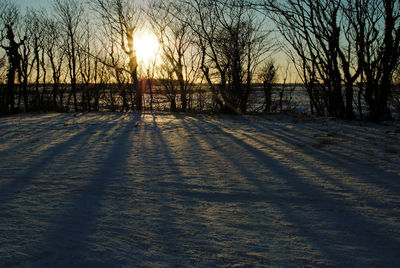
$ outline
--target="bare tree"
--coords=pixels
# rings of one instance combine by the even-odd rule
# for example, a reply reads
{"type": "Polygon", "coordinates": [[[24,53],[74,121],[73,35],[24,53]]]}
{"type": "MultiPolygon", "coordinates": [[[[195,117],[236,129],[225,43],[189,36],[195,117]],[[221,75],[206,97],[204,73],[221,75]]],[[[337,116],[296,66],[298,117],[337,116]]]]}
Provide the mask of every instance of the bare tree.
{"type": "Polygon", "coordinates": [[[6,55],[2,55],[0,58],[0,84],[5,84],[6,82],[6,55]]]}
{"type": "Polygon", "coordinates": [[[93,108],[93,104],[92,102],[96,95],[97,96],[95,83],[96,81],[95,77],[97,70],[97,66],[95,65],[99,63],[98,57],[94,57],[90,56],[96,54],[92,47],[95,43],[94,40],[94,36],[91,25],[89,20],[85,20],[86,27],[82,30],[83,34],[80,46],[78,53],[79,69],[81,81],[82,89],[82,107],[84,110],[91,111],[93,108]]]}
{"type": "Polygon", "coordinates": [[[56,20],[52,18],[48,17],[43,17],[44,43],[44,50],[49,64],[51,69],[52,85],[52,109],[58,111],[63,111],[63,102],[64,92],[62,89],[60,84],[62,75],[63,65],[66,55],[64,48],[63,50],[64,44],[64,40],[62,34],[62,30],[56,20]]]}
{"type": "Polygon", "coordinates": [[[387,112],[387,102],[390,91],[390,79],[398,58],[399,51],[399,1],[357,0],[291,1],[293,0],[281,1],[266,0],[264,4],[268,14],[275,22],[282,35],[292,47],[291,54],[306,87],[312,104],[311,109],[315,108],[320,116],[325,114],[325,107],[330,116],[352,119],[354,115],[353,110],[353,86],[358,81],[366,79],[366,92],[365,97],[370,109],[371,118],[377,120],[387,112]],[[342,86],[344,83],[345,95],[343,96],[342,86]]]}
{"type": "Polygon", "coordinates": [[[141,23],[141,14],[140,9],[133,1],[125,0],[89,0],[94,6],[95,10],[99,13],[103,22],[111,31],[112,38],[119,38],[119,45],[123,52],[128,56],[129,64],[129,71],[132,81],[135,94],[135,105],[137,110],[141,110],[143,106],[143,91],[141,87],[139,87],[137,69],[138,66],[136,52],[134,48],[134,34],[141,23]]]}
{"type": "Polygon", "coordinates": [[[376,1],[369,17],[371,18],[370,23],[371,30],[375,37],[369,42],[364,42],[365,53],[363,54],[362,63],[364,68],[365,80],[365,99],[369,107],[370,119],[374,121],[380,121],[391,116],[388,106],[389,97],[391,96],[393,74],[399,61],[400,53],[400,1],[390,0],[376,1]]]}
{"type": "MultiPolygon", "coordinates": [[[[19,81],[22,95],[24,100],[25,112],[27,112],[34,106],[33,108],[37,109],[39,104],[38,102],[38,97],[39,93],[37,91],[34,97],[30,95],[29,85],[32,81],[32,76],[35,63],[34,49],[33,35],[31,35],[31,26],[29,16],[25,16],[21,23],[22,32],[24,36],[24,41],[21,45],[19,51],[20,51],[21,59],[19,81]]],[[[20,96],[18,102],[20,104],[20,96]]]]}
{"type": "Polygon", "coordinates": [[[156,81],[157,71],[159,71],[159,64],[158,59],[159,51],[157,51],[155,57],[151,59],[149,59],[147,63],[143,63],[141,66],[141,75],[138,75],[141,77],[142,81],[142,86],[144,90],[145,94],[147,91],[150,95],[150,110],[153,110],[154,105],[154,96],[155,90],[154,86],[156,81]]]}
{"type": "Polygon", "coordinates": [[[242,113],[246,112],[248,98],[253,74],[261,56],[265,54],[266,36],[266,30],[262,27],[263,23],[252,11],[244,0],[236,1],[213,1],[209,0],[203,1],[197,0],[191,1],[181,0],[186,17],[185,19],[196,37],[195,42],[201,54],[201,69],[208,84],[218,107],[224,111],[236,113],[242,113]]]}
{"type": "MultiPolygon", "coordinates": [[[[171,68],[171,72],[164,70],[163,74],[167,75],[164,79],[164,83],[166,83],[165,79],[177,80],[179,91],[181,107],[181,111],[185,112],[187,108],[189,98],[188,94],[193,90],[194,84],[198,78],[199,66],[199,54],[194,52],[193,37],[190,27],[186,21],[182,19],[183,10],[184,6],[179,5],[178,1],[163,1],[159,0],[154,2],[150,5],[148,14],[154,31],[160,44],[164,62],[163,68],[171,68]]],[[[169,92],[177,87],[167,86],[169,92]]]]}
{"type": "Polygon", "coordinates": [[[26,41],[22,38],[18,39],[16,35],[16,29],[18,25],[19,21],[19,11],[17,7],[12,3],[7,0],[2,0],[0,3],[0,12],[1,34],[0,36],[1,46],[5,51],[8,59],[7,86],[3,91],[1,95],[1,113],[6,113],[15,112],[16,109],[15,104],[15,82],[17,73],[20,74],[21,70],[21,55],[19,51],[20,46],[26,41]]]}
{"type": "Polygon", "coordinates": [[[172,112],[176,112],[178,111],[177,107],[177,103],[178,87],[174,74],[173,68],[170,66],[168,61],[165,62],[165,63],[160,66],[159,70],[160,82],[163,88],[163,95],[165,95],[168,100],[170,104],[170,111],[172,112]]]}
{"type": "Polygon", "coordinates": [[[84,8],[82,2],[78,0],[54,0],[53,4],[56,16],[58,19],[62,28],[66,41],[64,44],[67,55],[68,61],[69,76],[71,84],[71,91],[73,98],[75,111],[78,111],[77,89],[78,65],[77,53],[79,45],[80,33],[80,27],[83,21],[84,8]]]}
{"type": "Polygon", "coordinates": [[[92,67],[90,68],[92,71],[90,89],[91,87],[91,96],[95,99],[93,100],[92,109],[95,111],[99,111],[100,107],[100,101],[104,96],[105,91],[107,82],[109,82],[109,78],[107,76],[107,65],[102,64],[101,60],[102,56],[101,55],[103,51],[101,47],[95,42],[92,43],[92,48],[89,49],[90,53],[88,56],[93,55],[95,56],[88,59],[89,61],[90,59],[92,67]]]}
{"type": "Polygon", "coordinates": [[[259,79],[262,81],[263,85],[265,104],[264,112],[271,112],[272,104],[272,88],[275,83],[276,83],[278,78],[277,73],[277,68],[272,60],[269,60],[261,69],[259,75],[259,79]]]}
{"type": "MultiPolygon", "coordinates": [[[[25,34],[27,38],[26,46],[24,48],[24,61],[26,65],[24,68],[33,69],[35,72],[35,77],[34,81],[35,87],[35,94],[33,98],[33,104],[35,109],[40,109],[44,108],[43,98],[44,98],[46,83],[46,74],[44,40],[45,35],[44,32],[45,28],[43,24],[43,19],[47,16],[44,10],[38,11],[30,8],[24,16],[24,22],[25,34]],[[28,53],[29,49],[32,54],[32,58],[29,64],[29,57],[28,53]]],[[[25,70],[26,75],[28,75],[26,72],[28,70],[25,70]]],[[[24,82],[24,88],[26,85],[24,82]]]]}
{"type": "Polygon", "coordinates": [[[345,117],[345,106],[343,101],[342,88],[342,81],[339,58],[340,50],[340,35],[341,31],[339,14],[340,6],[340,1],[333,0],[315,1],[310,0],[302,1],[288,1],[266,1],[267,13],[275,22],[282,35],[291,46],[297,55],[294,59],[300,75],[308,91],[312,104],[321,116],[325,107],[321,107],[316,99],[315,90],[317,87],[323,91],[321,97],[325,99],[324,103],[330,116],[345,117]]]}
{"type": "Polygon", "coordinates": [[[108,79],[106,82],[109,86],[107,90],[106,99],[112,111],[116,111],[117,107],[119,103],[117,93],[121,98],[122,104],[121,111],[129,110],[129,98],[131,105],[131,109],[135,110],[135,100],[136,92],[128,85],[132,79],[130,69],[125,67],[126,60],[125,53],[120,49],[120,39],[113,34],[113,29],[108,25],[104,25],[102,28],[101,35],[103,38],[99,39],[102,51],[97,52],[97,55],[90,54],[106,68],[108,79]],[[117,84],[110,84],[115,83],[117,84]]]}

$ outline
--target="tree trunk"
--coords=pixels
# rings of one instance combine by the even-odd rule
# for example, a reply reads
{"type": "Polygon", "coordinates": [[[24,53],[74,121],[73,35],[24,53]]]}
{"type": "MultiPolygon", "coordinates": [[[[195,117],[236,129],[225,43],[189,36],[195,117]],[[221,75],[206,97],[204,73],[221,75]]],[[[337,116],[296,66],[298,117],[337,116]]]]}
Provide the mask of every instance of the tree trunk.
{"type": "Polygon", "coordinates": [[[346,83],[345,87],[346,101],[346,119],[351,120],[353,120],[355,116],[354,117],[353,104],[353,97],[354,93],[353,88],[353,84],[351,83],[346,83]]]}

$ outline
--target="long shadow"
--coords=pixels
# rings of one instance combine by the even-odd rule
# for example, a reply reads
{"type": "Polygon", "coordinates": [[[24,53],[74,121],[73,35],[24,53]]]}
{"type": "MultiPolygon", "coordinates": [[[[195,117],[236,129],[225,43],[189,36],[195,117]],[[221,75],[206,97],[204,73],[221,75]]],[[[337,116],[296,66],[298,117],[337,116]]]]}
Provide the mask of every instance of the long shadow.
{"type": "MultiPolygon", "coordinates": [[[[254,266],[283,265],[281,261],[276,262],[271,256],[266,255],[266,251],[270,246],[270,242],[275,239],[276,233],[270,230],[262,233],[258,232],[263,224],[256,220],[250,223],[253,219],[253,213],[260,213],[259,205],[267,199],[267,194],[256,187],[250,186],[244,179],[248,176],[257,176],[249,166],[238,165],[231,159],[235,158],[228,153],[222,152],[217,148],[230,146],[223,138],[224,131],[213,128],[203,128],[204,121],[213,120],[212,117],[205,117],[197,118],[186,117],[183,123],[188,133],[186,138],[191,154],[187,156],[193,161],[192,173],[198,173],[199,187],[186,187],[177,193],[190,203],[198,204],[195,208],[195,214],[200,216],[202,224],[207,228],[207,233],[203,238],[213,243],[214,262],[222,266],[234,265],[243,266],[254,266]],[[253,204],[250,208],[248,203],[253,204]]],[[[239,122],[230,122],[234,125],[239,122]]],[[[180,115],[177,119],[181,119],[180,115]]]]}
{"type": "MultiPolygon", "coordinates": [[[[176,152],[182,149],[182,139],[178,143],[176,139],[181,137],[175,131],[171,132],[172,128],[179,127],[174,119],[172,123],[165,123],[165,130],[158,124],[156,116],[151,115],[152,119],[151,125],[152,129],[150,133],[151,137],[144,139],[153,142],[152,144],[143,144],[143,150],[151,154],[156,154],[158,164],[156,173],[159,173],[154,182],[149,183],[150,193],[154,195],[157,203],[149,205],[158,207],[158,214],[155,218],[154,227],[157,231],[156,235],[161,244],[159,250],[162,255],[154,262],[159,264],[166,263],[182,266],[194,265],[194,263],[199,262],[202,252],[214,252],[213,246],[203,237],[207,235],[207,231],[202,224],[201,219],[192,211],[199,205],[196,203],[188,203],[185,197],[181,195],[180,189],[184,189],[193,187],[185,181],[192,178],[182,172],[191,167],[187,163],[187,159],[183,159],[185,152],[176,152]]],[[[205,258],[201,262],[204,264],[211,262],[205,258]]]]}
{"type": "MultiPolygon", "coordinates": [[[[64,150],[63,156],[57,156],[58,162],[65,158],[61,171],[58,167],[48,169],[46,176],[38,182],[32,181],[28,187],[34,189],[28,191],[24,188],[21,192],[22,198],[18,204],[13,206],[13,210],[21,211],[22,215],[13,215],[10,222],[19,222],[19,218],[24,219],[21,226],[14,226],[18,233],[9,234],[9,239],[4,240],[12,243],[13,239],[17,239],[16,243],[22,239],[31,239],[36,236],[38,241],[43,240],[39,233],[32,233],[32,229],[40,230],[43,225],[48,225],[51,229],[56,216],[61,214],[63,209],[71,207],[73,203],[72,199],[79,194],[84,193],[84,185],[95,176],[100,176],[104,172],[100,171],[94,175],[89,176],[99,163],[102,158],[105,157],[104,152],[109,152],[108,147],[111,141],[117,137],[115,133],[120,124],[114,118],[113,123],[108,123],[107,126],[103,126],[97,134],[93,135],[88,134],[85,131],[80,134],[87,137],[81,139],[81,142],[74,142],[74,146],[70,146],[64,150]],[[82,166],[86,164],[88,170],[76,169],[76,165],[82,166]],[[86,143],[92,143],[92,148],[86,143]]],[[[43,249],[44,254],[39,254],[38,259],[45,258],[46,252],[46,243],[43,244],[37,248],[18,248],[18,254],[24,256],[20,258],[15,258],[15,265],[21,261],[34,262],[35,258],[27,259],[27,256],[35,252],[39,249],[43,249]]],[[[46,161],[39,161],[44,170],[46,166],[46,161]]],[[[62,237],[62,230],[59,235],[65,240],[69,238],[62,237]]],[[[40,166],[35,168],[40,172],[40,166]]],[[[10,249],[9,253],[16,252],[10,249]]],[[[50,248],[47,252],[52,252],[50,248]]],[[[33,242],[32,245],[39,243],[33,242]]]]}
{"type": "MultiPolygon", "coordinates": [[[[341,155],[334,154],[327,149],[315,147],[308,147],[307,150],[311,150],[310,152],[313,157],[319,161],[323,161],[324,163],[329,165],[333,168],[338,167],[353,178],[357,178],[365,184],[370,185],[384,189],[385,191],[394,195],[400,195],[400,187],[396,187],[396,184],[392,184],[398,177],[397,175],[389,172],[384,171],[376,167],[371,167],[368,165],[363,163],[359,163],[355,164],[354,159],[346,155],[340,154],[341,155]],[[390,186],[381,182],[381,181],[392,182],[390,186]],[[376,169],[376,172],[370,173],[371,168],[376,169]]],[[[282,134],[275,131],[269,131],[273,138],[279,139],[289,144],[295,140],[301,142],[301,138],[300,138],[302,134],[295,130],[291,131],[296,134],[291,137],[282,134]]],[[[310,168],[312,167],[312,163],[308,163],[310,164],[310,168]]]]}
{"type": "MultiPolygon", "coordinates": [[[[297,148],[297,151],[307,155],[308,158],[313,158],[315,162],[306,161],[303,158],[302,161],[307,163],[308,170],[315,169],[315,163],[323,161],[323,163],[331,168],[339,168],[345,171],[345,174],[360,181],[365,185],[376,187],[383,189],[387,192],[396,195],[400,195],[400,189],[392,189],[397,187],[393,183],[393,178],[397,178],[397,175],[380,169],[375,166],[376,172],[368,173],[371,169],[368,165],[361,163],[355,164],[353,158],[346,155],[331,152],[327,149],[321,148],[317,146],[313,146],[313,141],[315,144],[315,139],[298,130],[299,129],[292,128],[288,131],[279,131],[275,128],[269,129],[264,128],[263,125],[252,123],[255,128],[262,130],[265,134],[263,138],[272,140],[277,144],[284,146],[290,146],[293,148],[297,148]],[[387,188],[387,182],[391,182],[391,187],[387,188]],[[377,179],[377,174],[379,174],[380,179],[377,179]],[[302,145],[297,147],[296,144],[302,145]]],[[[267,146],[271,146],[271,143],[263,142],[256,138],[248,134],[244,133],[245,136],[267,146]]],[[[363,195],[363,190],[360,189],[360,194],[363,195]]],[[[315,132],[317,130],[311,129],[315,132]]]]}
{"type": "MultiPolygon", "coordinates": [[[[382,201],[378,195],[383,193],[383,188],[378,188],[375,184],[360,182],[362,175],[358,178],[345,176],[347,179],[341,174],[341,170],[328,165],[327,167],[331,170],[329,174],[320,167],[325,164],[320,159],[310,157],[306,154],[297,154],[296,156],[292,155],[290,157],[286,162],[289,167],[299,166],[299,164],[306,169],[306,176],[317,176],[317,180],[310,180],[309,182],[317,187],[322,188],[327,195],[340,197],[343,202],[347,203],[347,208],[352,208],[361,212],[360,208],[360,204],[367,205],[379,211],[380,215],[368,216],[368,221],[373,222],[377,219],[382,222],[382,213],[390,220],[386,222],[387,228],[390,224],[393,229],[397,227],[392,217],[393,209],[397,208],[400,202],[397,197],[393,196],[390,202],[387,201],[388,196],[384,197],[386,200],[382,201]],[[335,170],[333,175],[331,172],[335,170]]],[[[291,145],[289,144],[284,144],[276,145],[278,138],[273,136],[266,137],[266,139],[273,137],[274,142],[269,144],[269,148],[277,153],[283,155],[294,148],[286,147],[291,145]]],[[[250,140],[256,141],[259,144],[266,144],[258,139],[242,133],[245,136],[250,140]]]]}
{"type": "MultiPolygon", "coordinates": [[[[218,127],[202,127],[203,124],[208,124],[203,121],[194,123],[194,130],[197,129],[197,136],[206,135],[200,139],[207,142],[209,151],[205,157],[210,157],[210,154],[217,154],[213,157],[214,165],[208,172],[214,172],[219,169],[225,173],[214,179],[219,180],[216,184],[220,187],[213,191],[194,191],[189,189],[181,192],[186,198],[195,200],[200,203],[207,202],[216,207],[209,209],[214,214],[209,217],[215,222],[223,225],[217,228],[218,234],[213,240],[219,241],[220,249],[227,257],[222,261],[233,265],[241,262],[261,265],[289,265],[283,261],[285,257],[277,260],[273,253],[267,254],[268,249],[279,252],[280,248],[274,248],[271,246],[277,238],[277,233],[272,230],[266,230],[258,220],[251,222],[254,218],[254,213],[261,217],[265,217],[270,221],[269,212],[262,212],[260,205],[267,201],[268,206],[279,207],[283,200],[275,200],[277,204],[269,200],[276,198],[277,194],[274,193],[260,181],[256,179],[259,175],[254,168],[243,164],[237,160],[238,155],[232,155],[231,151],[224,149],[230,146],[220,142],[224,134],[218,127]],[[253,180],[245,182],[249,178],[254,178],[253,180]],[[213,138],[215,134],[218,138],[213,138]]],[[[239,158],[248,156],[240,155],[239,158]]]]}
{"type": "Polygon", "coordinates": [[[31,159],[35,159],[35,155],[41,155],[43,150],[50,144],[60,138],[66,135],[70,135],[73,132],[79,131],[83,128],[82,125],[92,120],[93,116],[84,115],[85,122],[77,122],[81,120],[72,114],[55,114],[53,118],[45,117],[43,120],[31,122],[24,119],[21,132],[19,130],[15,130],[15,135],[20,136],[17,141],[8,140],[7,142],[0,151],[5,157],[8,155],[13,156],[17,154],[23,154],[29,151],[32,158],[26,158],[25,160],[19,159],[19,161],[25,161],[28,166],[31,159]]]}
{"type": "MultiPolygon", "coordinates": [[[[368,131],[364,130],[365,131],[360,131],[359,127],[344,124],[340,130],[346,133],[335,133],[335,131],[329,133],[328,130],[322,131],[327,133],[325,135],[329,134],[340,139],[342,141],[335,145],[352,153],[357,153],[358,155],[362,155],[366,157],[370,156],[365,149],[371,146],[371,142],[372,142],[376,139],[383,139],[387,138],[382,134],[383,130],[372,128],[368,131]],[[356,142],[356,146],[354,146],[354,141],[356,142]]],[[[392,137],[393,141],[395,141],[395,137],[392,137]]]]}
{"type": "Polygon", "coordinates": [[[82,130],[69,138],[69,139],[60,142],[50,147],[41,153],[42,156],[35,159],[28,164],[29,166],[14,175],[10,182],[4,185],[0,189],[0,207],[4,209],[10,201],[18,197],[19,193],[24,191],[30,184],[35,183],[36,180],[41,178],[37,178],[38,174],[44,172],[46,168],[46,166],[51,165],[52,161],[64,152],[68,150],[72,147],[79,147],[79,144],[84,144],[90,137],[90,136],[87,130],[82,130]]]}
{"type": "MultiPolygon", "coordinates": [[[[132,133],[132,124],[126,124],[123,126],[119,127],[120,123],[110,128],[116,130],[109,134],[113,141],[110,149],[107,144],[99,145],[96,149],[96,158],[103,158],[100,168],[92,174],[82,174],[79,184],[75,185],[70,191],[70,195],[63,200],[54,216],[51,220],[47,231],[44,235],[39,244],[32,245],[31,252],[37,252],[26,262],[41,265],[58,265],[61,263],[76,266],[113,265],[119,262],[111,258],[105,259],[99,258],[94,249],[97,242],[102,243],[101,239],[108,235],[100,232],[107,232],[107,229],[101,229],[101,218],[105,217],[103,209],[107,202],[112,202],[107,194],[109,185],[120,179],[120,175],[121,170],[126,164],[130,151],[131,147],[128,141],[132,133]],[[99,230],[101,238],[96,236],[99,230]]],[[[106,132],[107,128],[102,131],[106,132]]]]}
{"type": "MultiPolygon", "coordinates": [[[[304,145],[297,148],[299,157],[304,157],[299,161],[309,170],[318,173],[323,178],[327,176],[329,180],[324,180],[327,184],[331,183],[349,191],[358,196],[357,200],[361,202],[367,202],[377,208],[389,208],[398,206],[400,201],[398,198],[400,191],[399,185],[395,182],[400,178],[397,174],[383,170],[375,166],[371,167],[358,158],[362,151],[348,147],[348,149],[356,153],[353,157],[340,153],[343,149],[343,146],[334,144],[325,147],[313,146],[313,141],[315,144],[315,138],[310,138],[310,136],[305,134],[303,129],[293,128],[288,131],[279,131],[275,129],[264,130],[265,134],[263,138],[266,140],[273,140],[275,144],[279,144],[290,149],[295,143],[304,145]],[[317,168],[318,164],[322,164],[331,170],[335,169],[339,171],[336,176],[329,178],[328,174],[322,170],[317,168]],[[385,195],[385,202],[382,202],[379,195],[385,195]],[[390,196],[391,201],[387,202],[387,196],[390,196]],[[339,146],[339,152],[335,150],[339,146]]],[[[243,133],[247,137],[261,144],[267,144],[273,148],[278,149],[271,142],[267,143],[243,133]]],[[[352,126],[352,130],[345,129],[344,132],[358,133],[357,129],[352,126]]],[[[313,135],[317,131],[321,130],[309,127],[313,132],[307,134],[313,135]]],[[[256,128],[262,129],[262,124],[255,124],[256,128]]],[[[341,138],[350,139],[347,135],[340,135],[341,138]]],[[[354,141],[359,144],[359,137],[354,141]]],[[[360,135],[367,135],[364,133],[359,133],[360,135]]]]}
{"type": "MultiPolygon", "coordinates": [[[[339,129],[347,132],[351,132],[355,137],[348,137],[349,134],[345,135],[338,135],[338,137],[344,141],[333,145],[335,145],[349,152],[354,153],[368,157],[362,149],[355,146],[351,146],[347,144],[350,143],[354,140],[362,146],[368,147],[370,145],[370,141],[367,140],[376,137],[373,135],[379,135],[380,130],[372,127],[372,132],[379,132],[374,134],[370,135],[366,132],[361,131],[356,127],[343,123],[345,127],[351,128],[351,130],[346,129],[339,129]],[[365,137],[363,141],[360,137],[365,137]]],[[[304,133],[304,130],[308,130],[317,135],[321,132],[321,129],[314,128],[308,125],[301,133],[298,128],[287,131],[288,135],[283,135],[275,129],[270,130],[266,129],[266,133],[273,132],[282,137],[289,139],[296,140],[300,142],[314,143],[317,141],[316,137],[311,137],[304,133]]],[[[344,159],[343,164],[346,166],[354,161],[351,157],[340,152],[334,155],[330,151],[329,154],[339,161],[343,158],[344,159]],[[339,153],[340,158],[337,157],[339,153]]],[[[332,126],[327,125],[325,132],[326,138],[329,138],[328,134],[332,134],[330,129],[332,126]]],[[[323,146],[319,151],[317,146],[312,149],[319,153],[324,152],[323,146]]],[[[384,174],[388,172],[377,166],[375,168],[384,174]]],[[[263,129],[262,124],[252,124],[259,129],[263,129]]],[[[335,131],[333,131],[333,136],[335,139],[335,131]]],[[[386,178],[386,176],[382,176],[382,178],[386,178]]]]}
{"type": "MultiPolygon", "coordinates": [[[[176,186],[179,183],[185,184],[185,182],[176,182],[177,177],[182,178],[182,176],[175,160],[170,151],[170,144],[167,144],[162,134],[155,117],[153,115],[152,126],[153,127],[152,136],[153,146],[149,146],[144,150],[148,150],[154,154],[158,154],[158,167],[163,169],[162,174],[153,185],[153,189],[151,191],[155,193],[159,203],[162,203],[155,205],[159,207],[158,213],[159,220],[156,224],[156,229],[159,236],[159,241],[162,241],[163,248],[161,250],[164,254],[164,258],[168,259],[169,255],[182,253],[186,250],[183,247],[182,234],[177,217],[180,216],[176,208],[170,206],[170,204],[174,204],[175,198],[173,194],[174,189],[167,184],[173,182],[176,186]],[[155,148],[159,146],[162,148],[155,148]]],[[[175,262],[182,262],[182,256],[179,256],[175,262]]]]}
{"type": "MultiPolygon", "coordinates": [[[[69,135],[82,135],[85,128],[85,135],[95,136],[97,134],[91,130],[99,127],[95,126],[99,121],[93,116],[85,115],[83,121],[70,114],[65,114],[67,115],[57,116],[57,122],[47,122],[48,127],[38,128],[38,131],[31,131],[28,135],[28,141],[25,140],[14,147],[7,149],[8,152],[3,152],[3,158],[10,154],[10,159],[14,158],[20,154],[24,156],[24,159],[15,159],[15,164],[19,164],[29,166],[45,153],[46,155],[46,150],[50,150],[48,147],[57,146],[57,140],[69,135]],[[77,134],[73,132],[80,132],[77,134]]],[[[114,119],[111,118],[112,114],[107,116],[111,119],[108,119],[106,127],[113,123],[114,119]]]]}
{"type": "MultiPolygon", "coordinates": [[[[355,200],[351,200],[351,201],[347,207],[351,207],[351,203],[355,204],[353,203],[357,200],[359,200],[368,201],[369,206],[370,205],[376,205],[376,203],[371,202],[370,198],[368,198],[368,193],[364,192],[363,194],[362,189],[356,189],[350,185],[349,189],[351,194],[351,198],[354,198],[354,194],[355,195],[359,197],[355,200]]],[[[322,155],[318,155],[314,164],[314,166],[312,162],[308,162],[307,169],[310,170],[316,169],[316,163],[319,162],[326,160],[323,163],[331,163],[335,161],[335,160],[336,159],[332,158],[327,161],[322,155]]],[[[341,178],[335,178],[331,177],[331,178],[325,174],[325,183],[326,181],[330,181],[333,183],[338,183],[338,179],[339,180],[339,184],[342,182],[341,178]]],[[[280,133],[278,134],[280,135],[272,136],[272,139],[279,139],[283,140],[287,139],[290,140],[290,138],[286,137],[284,134],[280,133]]],[[[356,176],[355,178],[361,179],[363,172],[354,172],[353,176],[356,176]]],[[[359,216],[361,218],[365,218],[362,220],[365,220],[373,225],[373,219],[359,216]]],[[[371,187],[372,186],[376,186],[375,185],[374,181],[372,184],[367,181],[369,180],[363,180],[363,182],[366,186],[370,186],[369,185],[365,183],[369,183],[371,187]]],[[[341,170],[341,166],[327,166],[331,168],[338,168],[341,170]]],[[[391,207],[392,206],[387,206],[387,204],[385,204],[385,209],[387,209],[391,207]]],[[[351,166],[347,163],[346,163],[346,164],[350,170],[351,166]]],[[[344,207],[346,207],[346,202],[342,202],[344,207]]],[[[379,226],[383,227],[382,223],[375,226],[379,226]]],[[[378,204],[377,207],[382,207],[382,205],[378,204]]],[[[393,174],[386,174],[389,176],[393,176],[393,174]]],[[[366,174],[367,177],[372,174],[366,174]]],[[[296,137],[300,135],[295,135],[296,137]]],[[[321,170],[318,172],[322,172],[321,170]]],[[[383,192],[381,191],[377,190],[380,192],[383,192]]],[[[386,225],[386,229],[388,229],[387,227],[386,225]]],[[[330,152],[327,153],[331,154],[330,152]]],[[[346,183],[345,188],[347,185],[346,183]]],[[[364,191],[366,190],[365,188],[364,191]]]]}
{"type": "MultiPolygon", "coordinates": [[[[296,147],[296,143],[301,144],[305,143],[299,137],[299,135],[293,136],[285,135],[274,130],[270,130],[268,134],[263,135],[264,140],[262,140],[246,133],[239,134],[259,144],[269,148],[280,154],[291,154],[290,158],[296,160],[296,164],[300,163],[309,170],[309,172],[317,175],[322,178],[328,177],[332,175],[318,168],[318,163],[323,164],[331,169],[337,168],[337,163],[342,164],[338,167],[348,166],[352,173],[346,175],[363,182],[363,185],[378,187],[374,181],[368,180],[371,174],[362,175],[366,171],[361,169],[361,172],[358,172],[351,167],[350,159],[346,159],[347,161],[340,160],[338,157],[326,160],[323,156],[325,154],[319,152],[320,150],[311,148],[311,146],[304,148],[301,146],[296,147]],[[265,140],[270,140],[274,142],[266,142],[265,140]]],[[[367,197],[366,192],[360,189],[357,189],[347,184],[342,180],[344,178],[332,178],[331,182],[325,179],[325,183],[330,183],[343,189],[358,191],[359,196],[367,197]]],[[[389,173],[383,173],[384,177],[390,174],[393,178],[393,174],[389,173]]],[[[387,190],[390,192],[393,190],[389,189],[387,190]]],[[[333,153],[327,152],[331,154],[333,153]]]]}
{"type": "MultiPolygon", "coordinates": [[[[379,230],[385,226],[371,222],[366,219],[356,215],[354,211],[350,211],[347,207],[347,203],[331,197],[308,183],[302,178],[296,175],[296,171],[287,166],[283,166],[277,161],[256,148],[239,139],[230,133],[226,133],[226,136],[230,138],[234,144],[238,145],[244,150],[255,156],[259,164],[274,171],[279,171],[274,174],[284,180],[291,187],[291,191],[299,196],[300,200],[303,199],[309,206],[314,207],[315,211],[318,211],[318,217],[321,221],[326,223],[326,219],[329,219],[328,225],[335,225],[335,221],[339,226],[339,232],[348,233],[347,227],[350,228],[352,232],[357,233],[354,226],[362,226],[369,230],[379,230]],[[323,211],[321,205],[328,207],[336,207],[338,203],[343,210],[334,214],[323,211]],[[343,219],[346,219],[347,223],[342,223],[343,219]]],[[[329,259],[334,263],[341,259],[345,263],[351,263],[355,261],[342,255],[340,250],[330,248],[325,239],[315,234],[313,235],[308,235],[310,242],[320,248],[329,259]]],[[[377,248],[374,256],[378,257],[386,251],[391,253],[385,255],[392,258],[391,261],[395,259],[393,254],[393,248],[399,248],[399,241],[383,233],[377,234],[379,241],[383,241],[391,246],[378,250],[377,248]]],[[[352,242],[356,246],[363,249],[366,252],[371,252],[371,244],[376,244],[376,239],[369,237],[364,233],[362,237],[358,237],[358,241],[352,242]]],[[[294,223],[307,222],[307,219],[303,219],[300,212],[289,208],[289,210],[281,209],[282,212],[285,213],[288,220],[294,223]]],[[[261,185],[256,178],[247,177],[259,186],[261,185]]],[[[291,199],[290,195],[286,196],[281,195],[290,202],[297,202],[291,199]]],[[[220,147],[216,147],[224,154],[230,153],[220,147]]],[[[219,128],[219,126],[206,122],[212,127],[219,128]]],[[[264,187],[260,187],[263,192],[269,190],[264,187]]],[[[330,241],[335,241],[336,237],[329,237],[330,241]]],[[[239,167],[241,163],[232,158],[239,167]]]]}
{"type": "Polygon", "coordinates": [[[2,133],[1,139],[7,143],[2,145],[0,149],[0,153],[6,153],[8,152],[13,153],[29,145],[36,143],[38,139],[38,137],[42,138],[44,136],[48,135],[48,132],[54,129],[54,124],[58,124],[71,116],[69,115],[58,115],[54,115],[55,118],[50,118],[45,117],[35,121],[34,123],[28,122],[28,120],[22,119],[20,123],[11,130],[2,133]],[[30,129],[26,129],[28,125],[30,129]],[[52,123],[56,120],[56,122],[52,123]],[[7,136],[7,134],[11,134],[7,136]]]}

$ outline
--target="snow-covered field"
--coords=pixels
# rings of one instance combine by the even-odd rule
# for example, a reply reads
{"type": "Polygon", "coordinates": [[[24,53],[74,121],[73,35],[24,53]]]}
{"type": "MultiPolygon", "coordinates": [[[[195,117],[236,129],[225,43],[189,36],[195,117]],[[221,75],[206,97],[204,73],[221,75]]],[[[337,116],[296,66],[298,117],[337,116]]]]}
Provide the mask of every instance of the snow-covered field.
{"type": "Polygon", "coordinates": [[[308,119],[291,116],[199,116],[164,114],[103,114],[29,114],[0,118],[0,266],[106,267],[121,266],[148,267],[199,267],[228,266],[249,267],[326,266],[349,267],[400,267],[400,127],[396,122],[386,126],[355,122],[344,122],[325,119],[308,119]]]}

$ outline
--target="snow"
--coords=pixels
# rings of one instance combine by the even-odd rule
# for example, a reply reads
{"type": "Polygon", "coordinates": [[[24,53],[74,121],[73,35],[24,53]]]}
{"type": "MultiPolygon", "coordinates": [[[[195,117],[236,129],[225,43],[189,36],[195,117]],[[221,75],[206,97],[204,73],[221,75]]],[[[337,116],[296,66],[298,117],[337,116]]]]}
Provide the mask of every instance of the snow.
{"type": "Polygon", "coordinates": [[[399,126],[396,122],[384,125],[280,115],[272,116],[206,116],[147,112],[143,113],[30,114],[0,118],[0,266],[109,267],[117,266],[160,267],[170,266],[187,267],[237,266],[244,267],[278,266],[351,267],[400,267],[400,159],[399,126]]]}

